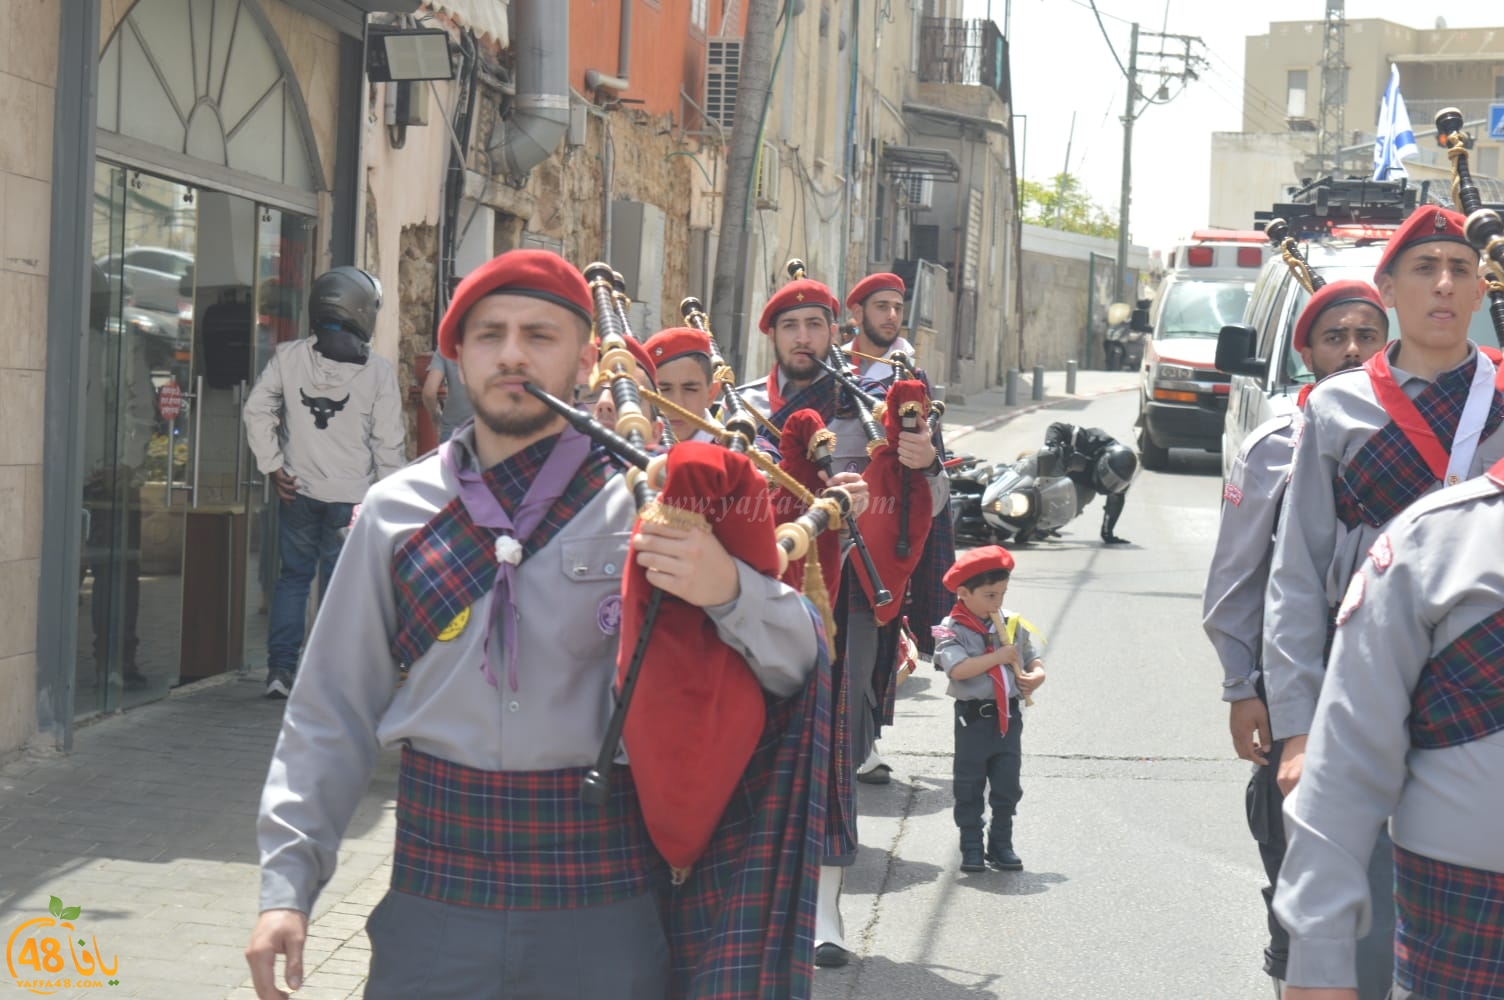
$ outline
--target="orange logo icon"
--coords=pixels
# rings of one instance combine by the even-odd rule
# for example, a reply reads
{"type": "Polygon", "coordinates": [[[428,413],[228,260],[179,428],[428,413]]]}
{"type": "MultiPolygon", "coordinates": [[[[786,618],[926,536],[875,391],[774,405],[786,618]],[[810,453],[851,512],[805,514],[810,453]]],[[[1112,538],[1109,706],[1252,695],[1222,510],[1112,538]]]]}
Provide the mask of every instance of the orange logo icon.
{"type": "Polygon", "coordinates": [[[15,986],[38,995],[48,995],[62,991],[117,986],[118,956],[111,956],[107,961],[94,935],[87,939],[75,924],[83,909],[77,906],[64,906],[60,898],[52,895],[49,906],[50,915],[22,922],[10,935],[6,947],[6,966],[15,986]]]}

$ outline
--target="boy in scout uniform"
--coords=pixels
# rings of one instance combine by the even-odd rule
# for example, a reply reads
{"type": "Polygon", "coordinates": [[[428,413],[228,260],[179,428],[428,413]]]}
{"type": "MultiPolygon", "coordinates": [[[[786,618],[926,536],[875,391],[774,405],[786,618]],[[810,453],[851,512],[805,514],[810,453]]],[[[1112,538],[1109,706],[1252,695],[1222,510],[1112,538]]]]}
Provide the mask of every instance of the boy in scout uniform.
{"type": "MultiPolygon", "coordinates": [[[[718,395],[720,386],[713,378],[710,337],[706,332],[689,327],[675,327],[660,331],[648,339],[643,346],[655,366],[658,392],[671,402],[707,421],[711,420],[710,407],[718,395]]],[[[676,440],[713,441],[715,436],[698,428],[670,412],[663,415],[676,440]]]]}
{"type": "Polygon", "coordinates": [[[958,595],[954,609],[935,629],[934,664],[949,676],[948,694],[955,699],[955,749],[953,763],[954,820],[960,831],[961,871],[983,872],[988,864],[1005,871],[1021,871],[1024,865],[1012,846],[1013,820],[1023,790],[1020,785],[1022,717],[1019,702],[1046,680],[1031,626],[1002,606],[1014,565],[1013,555],[998,545],[968,550],[945,574],[944,585],[958,595]],[[992,817],[984,855],[982,829],[984,794],[991,807],[992,817]]]}
{"type": "Polygon", "coordinates": [[[1393,1000],[1497,1000],[1504,995],[1504,744],[1504,461],[1483,475],[1427,497],[1397,517],[1377,539],[1353,577],[1338,614],[1332,657],[1311,731],[1304,776],[1285,809],[1290,839],[1274,905],[1291,934],[1288,1000],[1354,1000],[1354,939],[1385,909],[1395,913],[1393,1000]],[[1370,892],[1363,869],[1386,817],[1392,838],[1395,876],[1392,895],[1370,892]]]}
{"type": "Polygon", "coordinates": [[[476,1000],[509,996],[662,1000],[699,972],[723,986],[717,997],[751,997],[768,977],[807,997],[815,873],[799,874],[807,888],[765,918],[767,949],[707,942],[698,929],[716,924],[728,895],[696,896],[720,870],[701,868],[670,897],[665,868],[648,837],[629,769],[615,767],[604,807],[581,802],[581,779],[599,754],[613,704],[629,538],[636,564],[663,593],[704,609],[719,638],[741,653],[763,689],[777,699],[804,693],[817,660],[818,626],[798,593],[730,556],[714,535],[643,522],[634,536],[635,504],[619,465],[522,388],[529,382],[564,400],[588,376],[597,352],[590,338],[591,295],[579,271],[547,251],[510,251],[463,280],[440,327],[438,350],[456,361],[477,417],[441,449],[390,476],[367,494],[309,642],[270,767],[260,808],[261,910],[247,953],[258,998],[279,998],[274,958],[285,954],[287,986],[299,988],[309,913],[335,868],[339,845],[381,748],[401,747],[393,886],[368,920],[372,957],[366,997],[476,1000]],[[669,917],[685,901],[696,904],[686,932],[669,917]],[[697,957],[683,965],[690,939],[697,957]]]}
{"type": "MultiPolygon", "coordinates": [[[[1275,530],[1287,483],[1303,406],[1315,383],[1301,388],[1295,410],[1264,423],[1251,433],[1234,461],[1224,490],[1220,526],[1205,589],[1203,626],[1223,666],[1222,699],[1229,704],[1229,724],[1236,754],[1255,765],[1245,800],[1250,830],[1257,843],[1269,882],[1263,893],[1271,937],[1264,953],[1264,971],[1275,980],[1284,980],[1289,938],[1269,907],[1285,846],[1281,809],[1283,798],[1276,781],[1281,743],[1272,740],[1260,669],[1264,604],[1275,530]]],[[[1376,289],[1365,281],[1345,280],[1327,283],[1308,302],[1297,321],[1291,343],[1318,381],[1337,371],[1359,366],[1384,346],[1389,319],[1376,289]]],[[[1388,941],[1378,941],[1384,957],[1388,955],[1388,941]]]]}
{"type": "MultiPolygon", "coordinates": [[[[1391,519],[1423,495],[1476,475],[1504,456],[1504,434],[1495,433],[1504,419],[1504,374],[1467,339],[1468,324],[1484,296],[1477,251],[1466,241],[1461,215],[1430,205],[1416,210],[1391,238],[1374,275],[1383,303],[1397,312],[1401,337],[1357,369],[1338,373],[1314,388],[1307,402],[1271,566],[1263,634],[1264,670],[1272,737],[1285,741],[1276,779],[1287,796],[1302,772],[1306,741],[1322,684],[1335,611],[1364,555],[1391,519]]],[[[1391,881],[1387,848],[1374,852],[1374,885],[1391,881]]],[[[1386,976],[1387,961],[1366,973],[1370,978],[1386,976]]]]}

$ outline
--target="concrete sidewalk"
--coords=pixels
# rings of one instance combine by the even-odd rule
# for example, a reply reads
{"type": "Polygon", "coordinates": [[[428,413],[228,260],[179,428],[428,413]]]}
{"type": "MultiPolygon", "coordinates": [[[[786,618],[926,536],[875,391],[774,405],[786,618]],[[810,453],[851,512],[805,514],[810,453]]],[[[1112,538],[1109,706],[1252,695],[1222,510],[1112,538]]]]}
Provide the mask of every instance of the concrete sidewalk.
{"type": "MultiPolygon", "coordinates": [[[[78,728],[74,750],[67,755],[33,750],[0,767],[0,933],[16,952],[7,956],[22,979],[118,982],[109,995],[174,1000],[243,1000],[253,997],[242,954],[257,913],[256,807],[285,703],[263,700],[260,669],[245,677],[230,675],[180,690],[164,700],[78,728]],[[95,975],[92,957],[61,955],[61,970],[26,966],[23,935],[10,942],[20,924],[49,918],[50,898],[82,911],[69,923],[112,973],[95,975]]],[[[384,755],[343,843],[338,872],[323,892],[314,915],[300,1000],[343,1000],[361,995],[369,956],[363,921],[389,883],[397,754],[384,755]]],[[[1063,371],[1046,375],[1044,400],[1034,401],[1028,377],[1020,380],[1018,405],[1007,407],[1001,387],[952,404],[946,417],[951,441],[1033,409],[1068,402],[1063,371]]],[[[1087,397],[1133,388],[1135,373],[1079,372],[1076,395],[1087,397]]],[[[69,987],[52,994],[57,997],[94,997],[95,989],[69,987]]],[[[0,983],[20,993],[6,973],[0,983]]]]}

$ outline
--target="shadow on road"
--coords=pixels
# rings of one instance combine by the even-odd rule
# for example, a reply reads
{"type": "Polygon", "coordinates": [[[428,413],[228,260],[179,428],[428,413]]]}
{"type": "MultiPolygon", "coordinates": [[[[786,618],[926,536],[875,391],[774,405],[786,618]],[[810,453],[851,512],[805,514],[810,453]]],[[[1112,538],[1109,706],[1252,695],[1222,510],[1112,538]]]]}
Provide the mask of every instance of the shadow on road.
{"type": "Polygon", "coordinates": [[[960,969],[945,965],[897,962],[882,956],[860,958],[845,970],[822,970],[818,978],[820,997],[837,995],[857,997],[871,995],[916,997],[926,1000],[973,1000],[978,997],[1000,996],[1001,978],[997,973],[960,969]],[[833,981],[849,985],[848,989],[826,990],[826,985],[834,985],[833,981]]]}
{"type": "Polygon", "coordinates": [[[1069,881],[1069,877],[1063,874],[1051,872],[1034,872],[1026,870],[1021,872],[1002,872],[990,870],[984,873],[962,875],[961,883],[967,890],[978,891],[1004,896],[1024,896],[1041,894],[1048,891],[1051,886],[1069,881]]]}

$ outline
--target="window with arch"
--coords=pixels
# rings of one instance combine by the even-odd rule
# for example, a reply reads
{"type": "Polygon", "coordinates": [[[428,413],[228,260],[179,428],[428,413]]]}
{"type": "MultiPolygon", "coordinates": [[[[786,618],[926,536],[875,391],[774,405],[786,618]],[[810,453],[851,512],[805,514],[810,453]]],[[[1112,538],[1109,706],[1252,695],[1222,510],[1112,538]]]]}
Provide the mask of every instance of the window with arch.
{"type": "Polygon", "coordinates": [[[283,51],[254,0],[139,0],[118,26],[101,59],[97,124],[99,128],[305,191],[318,189],[310,155],[311,135],[297,85],[283,51]]]}

